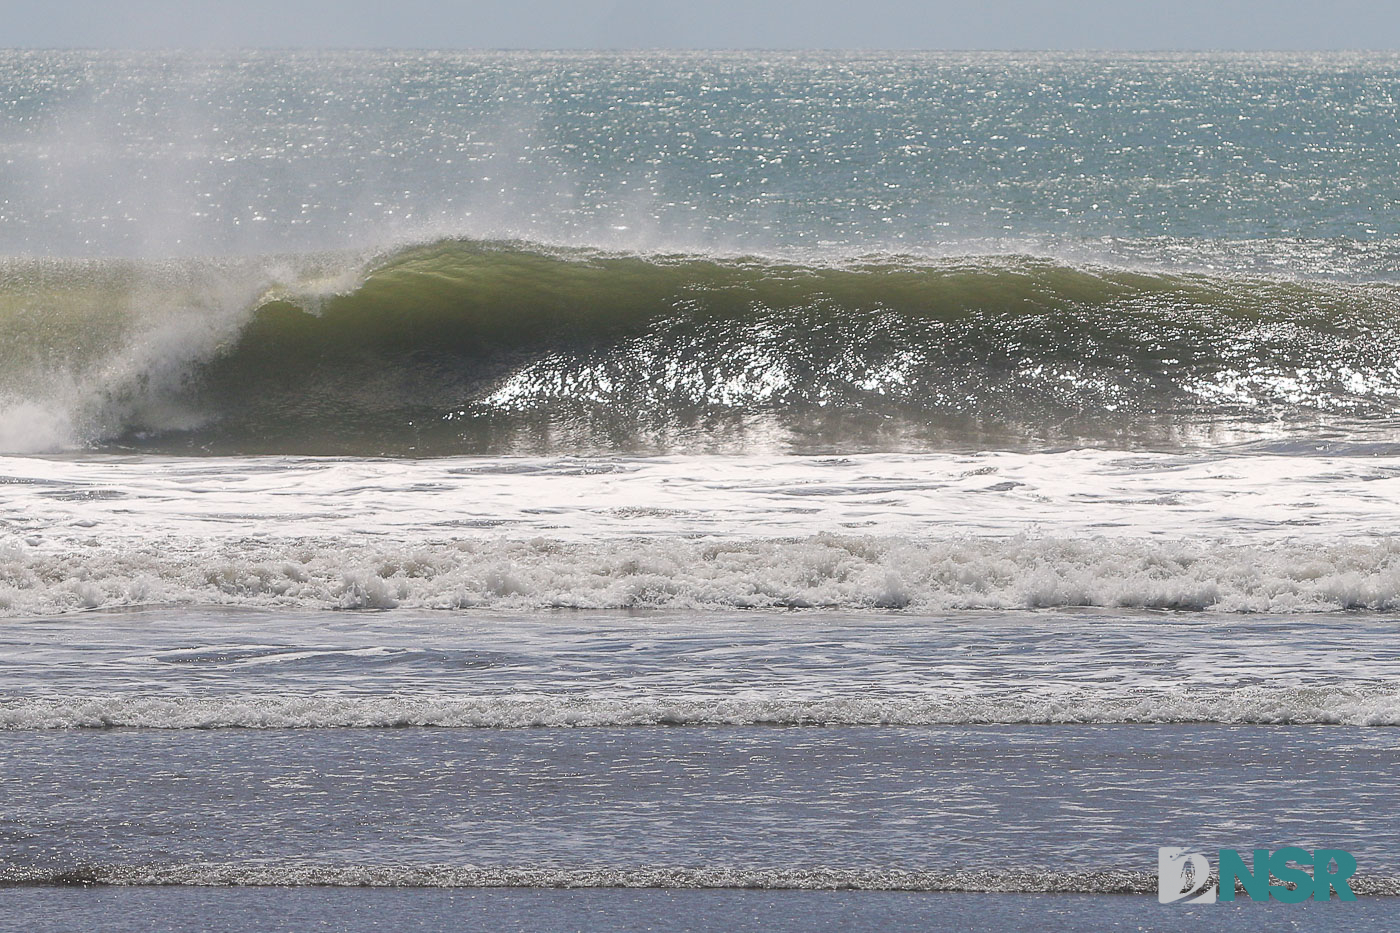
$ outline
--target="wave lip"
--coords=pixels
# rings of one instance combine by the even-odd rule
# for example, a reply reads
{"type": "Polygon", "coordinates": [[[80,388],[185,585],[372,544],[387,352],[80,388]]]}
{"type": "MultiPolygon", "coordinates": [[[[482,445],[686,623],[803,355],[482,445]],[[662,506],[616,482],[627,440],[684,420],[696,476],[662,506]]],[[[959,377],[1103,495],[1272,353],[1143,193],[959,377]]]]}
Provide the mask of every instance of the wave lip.
{"type": "Polygon", "coordinates": [[[487,696],[439,695],[435,696],[237,695],[219,697],[85,696],[35,698],[0,697],[0,730],[104,729],[121,728],[162,729],[484,728],[489,729],[690,726],[879,726],[1161,724],[1200,723],[1225,724],[1400,726],[1400,688],[1372,686],[1111,691],[1082,689],[973,696],[953,695],[831,696],[745,692],[737,696],[685,695],[610,697],[538,694],[487,696]]]}
{"type": "Polygon", "coordinates": [[[1400,286],[1128,271],[1025,256],[926,258],[882,255],[824,262],[722,256],[623,254],[521,243],[445,240],[373,257],[306,257],[166,266],[10,263],[0,273],[0,444],[12,450],[114,445],[200,452],[356,455],[730,449],[921,449],[944,446],[1210,442],[1221,430],[1390,432],[1400,391],[1400,286]]]}

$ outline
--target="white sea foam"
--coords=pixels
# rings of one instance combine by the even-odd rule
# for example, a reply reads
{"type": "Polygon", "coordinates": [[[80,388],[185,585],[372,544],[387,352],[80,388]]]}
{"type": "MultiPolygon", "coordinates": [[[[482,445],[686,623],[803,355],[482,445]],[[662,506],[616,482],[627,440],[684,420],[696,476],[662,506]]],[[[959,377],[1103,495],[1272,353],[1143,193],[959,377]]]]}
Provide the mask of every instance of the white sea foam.
{"type": "Polygon", "coordinates": [[[245,695],[180,697],[137,695],[0,698],[0,729],[29,730],[88,728],[206,729],[227,728],[270,729],[435,727],[448,728],[548,728],[740,725],[905,726],[1004,724],[1184,723],[1383,726],[1400,726],[1400,689],[1343,687],[1139,690],[1081,688],[1052,690],[1042,689],[987,695],[939,694],[834,696],[748,691],[725,696],[685,694],[606,696],[530,694],[495,696],[435,695],[245,695]]]}
{"type": "Polygon", "coordinates": [[[407,608],[453,609],[638,608],[1028,609],[1075,606],[1289,612],[1400,607],[1400,543],[1389,536],[1400,523],[1400,458],[1202,457],[1070,451],[1044,454],[872,455],[845,458],[673,457],[646,459],[467,458],[421,461],[154,458],[66,460],[0,458],[0,614],[43,615],[80,609],[164,604],[362,609],[407,608]]]}
{"type": "Polygon", "coordinates": [[[44,540],[46,551],[81,546],[89,540],[192,538],[224,541],[253,532],[283,537],[388,538],[404,541],[540,536],[574,541],[638,536],[797,537],[826,532],[912,537],[1051,535],[1082,537],[1220,538],[1238,542],[1375,538],[1400,527],[1400,457],[1240,456],[1177,455],[1073,450],[1049,453],[877,454],[841,457],[681,456],[645,458],[493,457],[420,460],[160,457],[64,459],[0,457],[0,531],[44,540]]]}
{"type": "Polygon", "coordinates": [[[245,539],[217,543],[175,539],[124,547],[102,545],[52,552],[12,539],[0,549],[0,612],[9,615],[48,615],[72,610],[153,605],[186,605],[342,609],[761,609],[784,608],[952,610],[1100,607],[1257,612],[1306,612],[1400,608],[1400,542],[1228,546],[1178,541],[1042,538],[926,540],[818,535],[799,539],[740,541],[633,539],[586,544],[553,539],[503,540],[489,538],[420,545],[245,539]]]}
{"type": "MultiPolygon", "coordinates": [[[[0,884],[40,886],[72,885],[350,887],[451,888],[566,888],[829,890],[931,892],[1149,895],[1157,892],[1157,874],[1134,869],[1056,870],[1025,868],[938,871],[806,867],[774,868],[684,867],[537,867],[446,865],[401,866],[286,863],[213,863],[88,866],[69,868],[0,866],[0,884]]],[[[1347,884],[1357,895],[1400,896],[1400,878],[1389,873],[1356,874],[1347,884]]]]}
{"type": "MultiPolygon", "coordinates": [[[[1029,869],[974,871],[919,871],[825,868],[680,868],[659,866],[635,868],[486,867],[454,865],[395,866],[291,863],[225,864],[212,863],[65,868],[0,866],[0,883],[9,885],[318,886],[449,888],[597,888],[931,891],[1148,894],[1156,891],[1156,875],[1138,871],[1049,871],[1029,869]]],[[[1400,883],[1382,876],[1355,890],[1370,894],[1400,892],[1400,883]]]]}

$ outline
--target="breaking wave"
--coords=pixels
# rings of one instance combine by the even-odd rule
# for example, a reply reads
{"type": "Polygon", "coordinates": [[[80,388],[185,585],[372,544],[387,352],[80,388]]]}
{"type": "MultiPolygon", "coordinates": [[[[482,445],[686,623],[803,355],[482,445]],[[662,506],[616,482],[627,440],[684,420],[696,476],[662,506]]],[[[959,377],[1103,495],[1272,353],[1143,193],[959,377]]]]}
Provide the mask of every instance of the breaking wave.
{"type": "Polygon", "coordinates": [[[887,255],[823,264],[716,256],[619,254],[514,243],[446,240],[369,259],[327,256],[150,265],[111,261],[8,260],[0,271],[0,452],[134,445],[174,451],[367,455],[725,449],[919,449],[948,444],[1187,443],[1224,426],[1272,423],[1299,430],[1390,430],[1400,381],[1400,286],[1127,271],[1011,256],[931,260],[887,255]]]}

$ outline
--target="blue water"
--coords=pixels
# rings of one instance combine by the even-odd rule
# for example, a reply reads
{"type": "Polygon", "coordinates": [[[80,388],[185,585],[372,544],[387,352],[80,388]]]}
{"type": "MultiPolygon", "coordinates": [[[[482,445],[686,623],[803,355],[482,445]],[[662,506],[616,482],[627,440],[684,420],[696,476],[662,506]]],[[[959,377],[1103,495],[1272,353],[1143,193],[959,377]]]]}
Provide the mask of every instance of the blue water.
{"type": "Polygon", "coordinates": [[[506,234],[604,247],[879,250],[963,247],[982,238],[1098,244],[1102,239],[1172,238],[1156,244],[1104,245],[1166,261],[1198,262],[1191,240],[1262,252],[1254,261],[1313,273],[1288,240],[1312,240],[1311,257],[1338,257],[1339,267],[1397,234],[1394,93],[1400,62],[1392,55],[1179,55],[728,53],[161,53],[9,52],[0,57],[0,140],[6,149],[0,253],[158,254],[323,248],[370,244],[427,229],[460,235],[506,234]]]}

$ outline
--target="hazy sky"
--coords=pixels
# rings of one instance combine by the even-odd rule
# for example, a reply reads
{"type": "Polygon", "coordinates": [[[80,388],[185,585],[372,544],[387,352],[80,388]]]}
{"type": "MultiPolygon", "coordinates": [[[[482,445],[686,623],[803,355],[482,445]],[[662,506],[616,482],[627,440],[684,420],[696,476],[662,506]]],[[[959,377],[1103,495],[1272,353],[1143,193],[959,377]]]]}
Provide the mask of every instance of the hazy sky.
{"type": "Polygon", "coordinates": [[[1394,49],[1400,46],[1400,3],[1388,0],[918,0],[357,0],[0,0],[0,47],[281,47],[528,48],[831,48],[962,49],[1394,49]]]}

